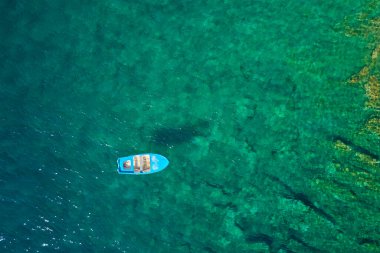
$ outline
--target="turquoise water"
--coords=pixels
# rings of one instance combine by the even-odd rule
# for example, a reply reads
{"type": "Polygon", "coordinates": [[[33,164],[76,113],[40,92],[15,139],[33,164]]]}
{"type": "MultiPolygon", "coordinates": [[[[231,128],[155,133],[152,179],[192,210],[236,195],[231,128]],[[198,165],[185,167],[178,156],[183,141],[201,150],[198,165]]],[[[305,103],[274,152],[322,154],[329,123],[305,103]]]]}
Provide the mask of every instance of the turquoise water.
{"type": "Polygon", "coordinates": [[[380,111],[375,78],[380,79],[375,49],[380,44],[379,7],[376,1],[284,1],[280,0],[262,1],[152,1],[41,1],[1,1],[0,127],[0,252],[133,252],[380,252],[380,165],[380,111]],[[116,161],[117,157],[144,152],[160,153],[169,158],[171,164],[165,171],[152,175],[133,177],[117,174],[116,161]],[[350,82],[366,65],[369,71],[356,83],[350,82]]]}

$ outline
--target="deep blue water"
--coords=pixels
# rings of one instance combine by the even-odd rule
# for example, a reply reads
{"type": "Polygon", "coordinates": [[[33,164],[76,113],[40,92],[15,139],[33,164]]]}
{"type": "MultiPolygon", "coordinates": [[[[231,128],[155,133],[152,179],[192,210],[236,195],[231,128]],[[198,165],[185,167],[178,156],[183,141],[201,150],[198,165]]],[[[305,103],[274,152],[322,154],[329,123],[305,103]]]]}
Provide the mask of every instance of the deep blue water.
{"type": "Polygon", "coordinates": [[[0,248],[2,252],[269,252],[379,252],[380,122],[378,46],[380,42],[379,7],[376,1],[272,1],[152,1],[49,1],[1,1],[0,46],[0,248]],[[116,158],[144,152],[161,153],[170,159],[170,167],[164,171],[153,175],[134,177],[117,174],[116,158]]]}

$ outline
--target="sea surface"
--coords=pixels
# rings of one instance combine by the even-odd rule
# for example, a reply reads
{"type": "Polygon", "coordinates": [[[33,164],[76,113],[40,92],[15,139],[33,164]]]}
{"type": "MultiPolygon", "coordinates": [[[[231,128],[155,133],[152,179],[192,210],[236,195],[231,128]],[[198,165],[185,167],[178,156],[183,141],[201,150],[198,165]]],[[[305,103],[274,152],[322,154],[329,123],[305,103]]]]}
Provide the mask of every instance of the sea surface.
{"type": "Polygon", "coordinates": [[[32,0],[24,1],[2,0],[0,7],[0,252],[224,253],[361,252],[380,253],[380,1],[366,0],[181,0],[66,0],[32,0]],[[171,161],[169,167],[162,172],[143,176],[118,175],[116,161],[118,157],[147,152],[163,154],[171,161]]]}

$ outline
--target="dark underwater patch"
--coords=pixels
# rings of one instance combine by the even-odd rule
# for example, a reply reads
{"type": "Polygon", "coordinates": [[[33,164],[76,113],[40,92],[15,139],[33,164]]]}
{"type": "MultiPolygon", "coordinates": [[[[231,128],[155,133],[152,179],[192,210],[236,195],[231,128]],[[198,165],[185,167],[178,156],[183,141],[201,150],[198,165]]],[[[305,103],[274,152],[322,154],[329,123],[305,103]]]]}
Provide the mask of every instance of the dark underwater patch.
{"type": "Polygon", "coordinates": [[[155,131],[153,137],[153,141],[158,144],[163,145],[171,144],[172,145],[177,144],[181,144],[187,142],[188,142],[193,138],[198,135],[198,131],[195,128],[191,127],[180,127],[176,128],[161,128],[155,131]]]}
{"type": "Polygon", "coordinates": [[[185,125],[177,127],[168,127],[160,128],[154,131],[153,136],[153,142],[154,142],[160,145],[176,145],[189,142],[196,136],[204,136],[208,131],[209,127],[209,123],[207,121],[203,121],[196,124],[190,125],[185,125]]]}

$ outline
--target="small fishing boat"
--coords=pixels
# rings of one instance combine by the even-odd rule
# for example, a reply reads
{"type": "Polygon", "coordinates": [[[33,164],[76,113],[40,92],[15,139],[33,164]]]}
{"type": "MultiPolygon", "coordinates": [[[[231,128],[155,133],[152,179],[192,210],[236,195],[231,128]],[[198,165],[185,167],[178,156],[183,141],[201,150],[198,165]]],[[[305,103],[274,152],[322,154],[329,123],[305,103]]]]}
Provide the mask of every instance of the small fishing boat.
{"type": "Polygon", "coordinates": [[[167,167],[169,163],[168,159],[161,155],[157,154],[149,153],[141,154],[118,158],[117,162],[118,166],[118,174],[129,174],[133,175],[150,174],[158,172],[163,170],[167,167]]]}

